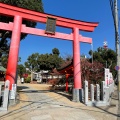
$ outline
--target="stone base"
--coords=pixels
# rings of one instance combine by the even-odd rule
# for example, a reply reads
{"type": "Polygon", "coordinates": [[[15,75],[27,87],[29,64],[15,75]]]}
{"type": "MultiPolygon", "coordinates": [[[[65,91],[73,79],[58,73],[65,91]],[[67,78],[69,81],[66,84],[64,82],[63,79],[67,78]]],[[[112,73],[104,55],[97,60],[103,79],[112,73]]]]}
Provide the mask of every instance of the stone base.
{"type": "Polygon", "coordinates": [[[73,92],[73,100],[71,101],[78,102],[83,102],[83,90],[81,89],[75,89],[74,87],[73,92]]]}
{"type": "Polygon", "coordinates": [[[10,92],[9,97],[9,104],[7,105],[12,106],[17,104],[19,99],[19,95],[16,93],[13,94],[12,92],[14,91],[10,90],[9,94],[10,92]]]}
{"type": "Polygon", "coordinates": [[[19,103],[20,102],[19,99],[19,94],[18,96],[17,94],[16,99],[9,99],[9,105],[8,103],[9,106],[13,106],[19,103]]]}
{"type": "Polygon", "coordinates": [[[86,104],[85,102],[86,106],[109,106],[110,104],[110,102],[100,101],[88,101],[86,104]]]}

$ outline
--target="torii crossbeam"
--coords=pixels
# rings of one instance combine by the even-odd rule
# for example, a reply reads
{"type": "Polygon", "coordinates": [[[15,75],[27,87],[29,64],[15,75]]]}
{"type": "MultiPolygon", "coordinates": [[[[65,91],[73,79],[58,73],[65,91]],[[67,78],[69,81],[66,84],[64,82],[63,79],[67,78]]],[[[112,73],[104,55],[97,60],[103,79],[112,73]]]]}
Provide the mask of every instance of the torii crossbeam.
{"type": "Polygon", "coordinates": [[[73,43],[73,57],[74,75],[74,80],[73,99],[75,101],[81,101],[82,99],[82,91],[81,80],[80,53],[80,49],[79,42],[93,43],[91,38],[83,37],[83,36],[79,34],[79,30],[92,32],[93,30],[94,32],[94,28],[98,26],[98,23],[92,22],[88,22],[70,19],[62,17],[49,14],[46,14],[29,10],[8,5],[1,3],[0,4],[0,14],[7,15],[5,16],[10,16],[14,17],[14,21],[9,23],[4,23],[0,22],[0,29],[11,31],[12,31],[12,34],[10,48],[8,62],[7,66],[6,79],[10,81],[10,91],[12,91],[12,84],[16,83],[15,82],[16,73],[18,56],[19,52],[20,37],[21,33],[33,34],[36,35],[48,37],[56,38],[64,40],[71,40],[73,43]],[[27,27],[21,23],[23,19],[30,20],[43,23],[46,23],[47,19],[47,17],[51,17],[56,19],[56,26],[62,26],[60,27],[70,28],[73,30],[71,34],[68,34],[57,32],[56,31],[54,35],[50,34],[46,34],[45,31],[45,30],[34,28],[27,27]]]}

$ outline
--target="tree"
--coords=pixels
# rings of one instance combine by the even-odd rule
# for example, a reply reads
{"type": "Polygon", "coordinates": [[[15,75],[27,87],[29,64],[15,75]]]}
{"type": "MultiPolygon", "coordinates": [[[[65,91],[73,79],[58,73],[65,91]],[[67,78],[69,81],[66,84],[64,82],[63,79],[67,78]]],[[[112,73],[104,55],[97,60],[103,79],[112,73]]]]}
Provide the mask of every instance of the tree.
{"type": "MultiPolygon", "coordinates": [[[[36,11],[40,12],[44,12],[43,7],[42,0],[0,0],[0,2],[7,4],[9,4],[14,6],[21,7],[27,9],[36,11]]],[[[8,54],[10,44],[8,43],[11,43],[7,41],[9,41],[9,38],[11,38],[11,32],[9,31],[4,30],[0,30],[0,39],[1,37],[0,42],[0,58],[2,55],[4,50],[4,53],[8,54]]],[[[13,22],[13,18],[11,17],[0,15],[0,22],[7,22],[5,23],[13,22]]],[[[29,27],[34,27],[38,24],[36,22],[25,20],[23,20],[23,24],[24,24],[29,27]]],[[[23,39],[28,35],[23,33],[22,33],[21,36],[21,40],[23,39]]]]}
{"type": "Polygon", "coordinates": [[[4,36],[1,38],[1,40],[0,40],[0,61],[5,68],[7,60],[5,61],[6,58],[7,58],[7,55],[9,51],[9,41],[8,40],[6,40],[6,36],[8,35],[8,32],[5,33],[4,36]],[[5,63],[4,62],[5,62],[5,63]],[[4,63],[4,64],[3,63],[4,63]]]}
{"type": "MultiPolygon", "coordinates": [[[[7,68],[7,64],[8,56],[7,54],[3,54],[0,59],[0,61],[3,67],[7,68]]],[[[21,57],[18,57],[18,62],[20,62],[21,61],[21,57]]]]}
{"type": "Polygon", "coordinates": [[[7,66],[7,60],[8,56],[7,55],[3,55],[1,58],[1,64],[4,65],[2,66],[6,68],[7,66]]]}
{"type": "Polygon", "coordinates": [[[19,77],[20,75],[20,78],[24,76],[23,75],[26,71],[25,67],[21,64],[20,65],[19,64],[17,69],[18,73],[19,77]]]}
{"type": "Polygon", "coordinates": [[[53,70],[51,69],[56,68],[60,67],[61,61],[62,63],[62,58],[55,54],[41,54],[40,56],[39,54],[38,63],[39,67],[38,70],[53,70]]]}
{"type": "Polygon", "coordinates": [[[50,54],[47,60],[48,64],[50,70],[54,68],[59,68],[61,63],[62,63],[63,59],[56,54],[52,54],[51,56],[50,54]]]}
{"type": "Polygon", "coordinates": [[[40,67],[40,70],[49,70],[50,62],[49,64],[48,59],[51,54],[45,53],[47,54],[40,54],[39,56],[38,63],[40,67]]]}
{"type": "MultiPolygon", "coordinates": [[[[114,78],[116,74],[116,73],[115,69],[114,69],[116,65],[116,54],[114,50],[110,49],[105,49],[101,47],[100,47],[95,51],[93,51],[93,59],[94,61],[102,63],[104,66],[104,67],[109,68],[110,68],[110,70],[113,74],[114,78]]],[[[92,51],[89,51],[89,53],[92,57],[92,51]]],[[[90,63],[92,60],[92,58],[90,58],[90,63]]]]}
{"type": "Polygon", "coordinates": [[[58,49],[56,48],[52,49],[53,56],[54,54],[55,56],[55,54],[59,56],[60,53],[58,49]]]}
{"type": "Polygon", "coordinates": [[[56,68],[60,67],[60,65],[63,60],[62,58],[57,55],[59,54],[51,54],[53,53],[47,54],[49,53],[43,54],[35,53],[31,55],[30,55],[27,60],[27,62],[25,62],[25,66],[31,70],[35,71],[46,70],[53,70],[51,69],[56,68]]]}
{"type": "Polygon", "coordinates": [[[81,72],[82,70],[81,74],[82,82],[85,80],[89,81],[89,84],[93,84],[100,83],[103,79],[104,81],[104,68],[103,64],[102,64],[99,62],[94,61],[93,63],[89,62],[89,59],[87,59],[83,58],[82,60],[81,58],[81,72]]]}
{"type": "Polygon", "coordinates": [[[72,61],[73,60],[73,56],[71,54],[65,53],[65,55],[61,57],[65,60],[63,61],[72,61]]]}
{"type": "MultiPolygon", "coordinates": [[[[26,9],[33,10],[39,12],[43,12],[44,10],[43,9],[42,0],[0,0],[0,2],[2,2],[6,4],[9,4],[14,6],[21,7],[26,9]]],[[[6,23],[11,22],[13,21],[13,18],[11,17],[4,16],[0,16],[0,22],[8,22],[6,23]]],[[[29,27],[35,27],[37,23],[32,21],[24,20],[23,19],[23,24],[24,24],[29,27]]],[[[0,29],[0,34],[1,36],[0,37],[3,37],[6,32],[7,31],[1,30],[0,29]]],[[[22,34],[21,37],[21,39],[24,39],[26,36],[26,34],[22,34]]],[[[11,37],[11,32],[8,32],[7,38],[8,37],[12,38],[11,37]]]]}
{"type": "Polygon", "coordinates": [[[39,66],[38,63],[39,53],[34,53],[28,57],[27,62],[25,62],[25,67],[28,68],[30,69],[28,70],[34,71],[38,71],[39,66]]]}

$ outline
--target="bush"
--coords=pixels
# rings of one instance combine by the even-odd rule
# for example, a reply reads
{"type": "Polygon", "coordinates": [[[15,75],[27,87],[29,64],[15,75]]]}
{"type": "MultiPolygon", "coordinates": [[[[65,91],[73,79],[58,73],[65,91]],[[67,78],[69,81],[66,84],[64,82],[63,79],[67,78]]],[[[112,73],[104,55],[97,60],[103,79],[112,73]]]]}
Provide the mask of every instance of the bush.
{"type": "Polygon", "coordinates": [[[25,78],[24,82],[26,83],[30,83],[31,81],[31,77],[26,77],[28,78],[25,78]]]}

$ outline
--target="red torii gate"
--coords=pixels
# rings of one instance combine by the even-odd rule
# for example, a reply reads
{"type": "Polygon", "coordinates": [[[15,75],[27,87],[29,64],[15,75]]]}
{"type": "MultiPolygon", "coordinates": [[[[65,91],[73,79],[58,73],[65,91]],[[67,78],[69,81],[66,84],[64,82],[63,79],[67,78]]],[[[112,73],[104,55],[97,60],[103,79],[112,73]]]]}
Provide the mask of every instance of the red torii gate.
{"type": "Polygon", "coordinates": [[[71,40],[73,43],[73,57],[74,77],[73,101],[81,101],[82,97],[81,79],[80,60],[80,49],[79,42],[93,43],[91,38],[84,37],[81,35],[79,35],[79,30],[92,32],[97,25],[98,27],[98,23],[88,22],[70,19],[62,17],[56,16],[50,14],[46,14],[29,10],[8,5],[1,3],[0,4],[0,14],[7,15],[5,16],[10,16],[14,17],[14,21],[9,23],[4,23],[0,22],[0,29],[12,31],[12,36],[11,41],[9,54],[7,68],[6,76],[6,80],[9,80],[10,82],[10,92],[12,88],[12,84],[16,83],[15,82],[16,73],[18,57],[19,50],[20,38],[21,33],[26,33],[31,34],[48,37],[56,38],[66,40],[71,40]],[[34,21],[39,22],[46,23],[47,17],[57,18],[56,19],[56,25],[59,26],[67,28],[71,28],[73,30],[71,34],[68,34],[56,32],[55,33],[54,35],[50,34],[45,34],[45,30],[34,28],[26,27],[26,26],[22,24],[22,20],[25,19],[34,21]]]}

